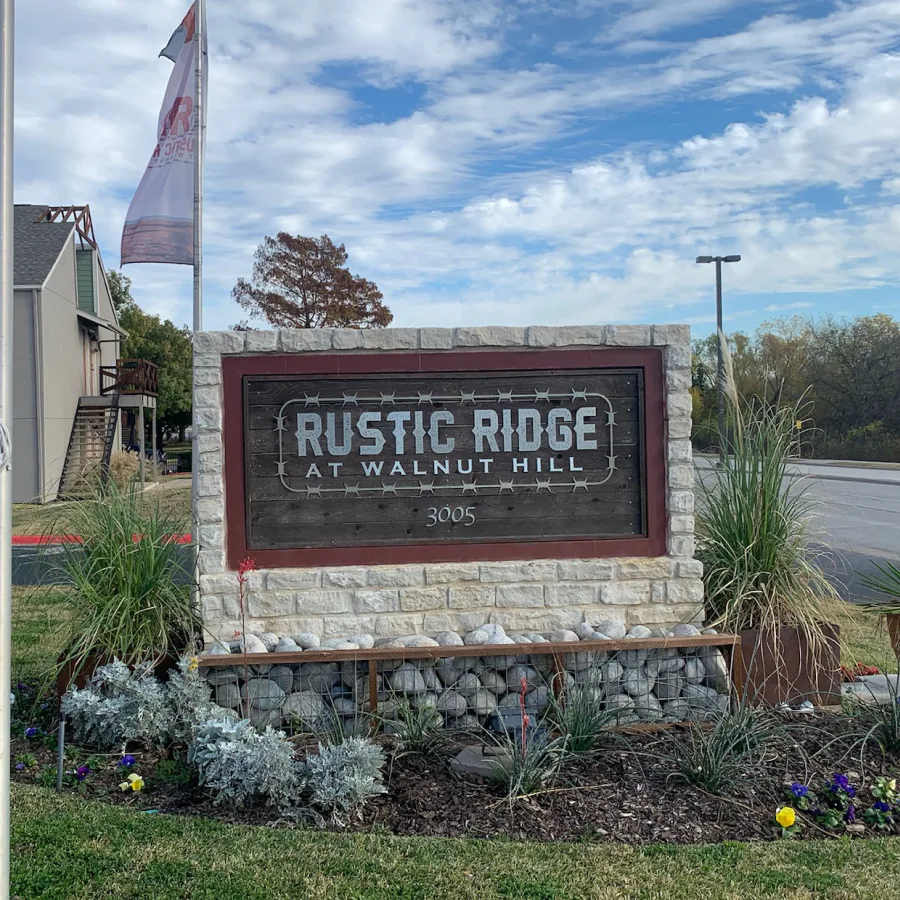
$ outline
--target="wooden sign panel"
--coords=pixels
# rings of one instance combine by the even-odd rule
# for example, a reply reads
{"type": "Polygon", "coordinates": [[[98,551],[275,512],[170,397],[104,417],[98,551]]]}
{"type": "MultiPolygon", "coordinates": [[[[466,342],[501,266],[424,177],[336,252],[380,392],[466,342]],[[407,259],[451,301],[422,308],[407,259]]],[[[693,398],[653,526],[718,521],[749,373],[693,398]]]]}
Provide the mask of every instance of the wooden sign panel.
{"type": "Polygon", "coordinates": [[[247,547],[251,550],[638,538],[648,534],[644,469],[644,369],[622,367],[563,370],[479,371],[297,376],[261,375],[243,378],[247,547]]]}

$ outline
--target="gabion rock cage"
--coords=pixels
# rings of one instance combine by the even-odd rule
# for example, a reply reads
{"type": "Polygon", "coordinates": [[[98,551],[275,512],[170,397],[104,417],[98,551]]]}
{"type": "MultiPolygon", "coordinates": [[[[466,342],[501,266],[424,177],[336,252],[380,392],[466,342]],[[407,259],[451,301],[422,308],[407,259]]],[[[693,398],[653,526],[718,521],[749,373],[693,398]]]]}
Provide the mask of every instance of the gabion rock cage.
{"type": "Polygon", "coordinates": [[[258,727],[272,725],[292,733],[315,732],[336,723],[347,729],[368,729],[377,724],[389,733],[405,711],[429,707],[447,729],[470,730],[502,728],[505,717],[524,711],[537,718],[576,695],[610,712],[611,722],[618,726],[655,726],[706,720],[728,710],[743,688],[743,664],[738,636],[713,634],[687,637],[668,637],[533,644],[370,649],[207,655],[200,658],[200,667],[210,685],[213,701],[249,718],[258,727]]]}

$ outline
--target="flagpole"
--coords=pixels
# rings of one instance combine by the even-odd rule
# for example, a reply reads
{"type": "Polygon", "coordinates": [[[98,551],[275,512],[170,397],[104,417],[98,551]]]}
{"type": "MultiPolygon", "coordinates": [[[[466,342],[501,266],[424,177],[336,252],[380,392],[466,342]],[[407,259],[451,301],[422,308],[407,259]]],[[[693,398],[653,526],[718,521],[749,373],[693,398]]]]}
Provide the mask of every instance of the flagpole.
{"type": "Polygon", "coordinates": [[[10,774],[12,765],[10,724],[11,712],[11,633],[12,608],[11,573],[12,487],[9,460],[11,441],[7,429],[12,427],[13,410],[12,406],[13,288],[13,206],[14,0],[0,0],[0,439],[0,566],[0,900],[7,900],[10,895],[10,774]]]}
{"type": "MultiPolygon", "coordinates": [[[[206,39],[206,0],[195,0],[195,137],[194,160],[193,234],[193,334],[202,331],[202,226],[203,204],[203,162],[205,147],[205,122],[204,107],[205,101],[203,75],[203,52],[206,39]]],[[[199,606],[199,529],[198,502],[199,458],[196,407],[192,402],[192,497],[194,582],[193,603],[199,606]]]]}

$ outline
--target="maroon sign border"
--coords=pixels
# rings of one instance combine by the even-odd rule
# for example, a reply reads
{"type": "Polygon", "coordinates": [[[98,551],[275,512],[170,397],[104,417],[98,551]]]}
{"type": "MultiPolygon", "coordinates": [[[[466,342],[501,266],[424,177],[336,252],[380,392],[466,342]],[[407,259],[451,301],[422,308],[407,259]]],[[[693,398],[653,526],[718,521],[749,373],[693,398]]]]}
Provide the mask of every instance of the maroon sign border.
{"type": "Polygon", "coordinates": [[[251,555],[259,568],[269,568],[572,558],[649,557],[665,555],[667,547],[666,482],[666,427],[662,348],[530,349],[514,348],[507,350],[471,350],[404,352],[335,352],[222,357],[224,402],[223,425],[226,542],[228,566],[235,571],[240,561],[251,555]],[[577,539],[561,541],[489,542],[478,544],[455,544],[259,550],[252,551],[247,548],[243,404],[243,377],[269,375],[329,375],[524,370],[556,370],[598,368],[642,368],[644,372],[644,465],[648,536],[623,539],[577,539]]]}

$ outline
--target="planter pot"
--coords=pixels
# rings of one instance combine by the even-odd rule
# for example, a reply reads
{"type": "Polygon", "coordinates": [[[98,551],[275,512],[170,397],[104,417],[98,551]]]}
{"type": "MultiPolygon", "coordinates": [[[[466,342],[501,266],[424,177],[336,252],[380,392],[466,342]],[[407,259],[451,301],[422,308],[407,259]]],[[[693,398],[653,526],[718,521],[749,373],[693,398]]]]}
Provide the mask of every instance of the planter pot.
{"type": "Polygon", "coordinates": [[[745,669],[744,692],[749,701],[755,705],[773,706],[786,702],[792,705],[808,700],[818,706],[840,703],[840,626],[822,623],[819,627],[824,639],[814,654],[805,632],[793,627],[783,627],[774,632],[749,629],[740,632],[743,663],[745,669]]]}
{"type": "Polygon", "coordinates": [[[900,657],[900,614],[894,613],[889,613],[885,615],[891,646],[895,656],[900,657]]]}
{"type": "MultiPolygon", "coordinates": [[[[60,669],[56,683],[57,693],[60,698],[72,683],[81,690],[85,687],[89,678],[93,675],[97,668],[112,662],[114,658],[106,654],[99,654],[87,658],[78,673],[72,677],[76,665],[72,662],[68,662],[60,669]]],[[[176,668],[180,658],[180,655],[165,655],[152,668],[153,673],[160,681],[167,682],[169,673],[176,668]]],[[[62,656],[58,660],[58,664],[62,663],[62,656]]]]}

